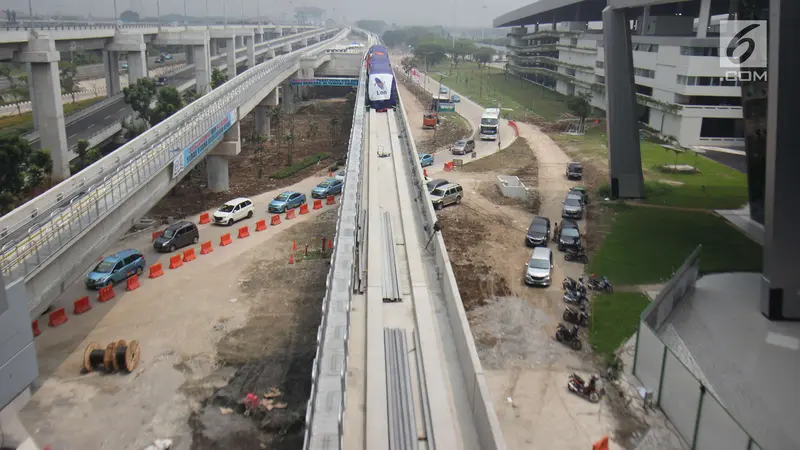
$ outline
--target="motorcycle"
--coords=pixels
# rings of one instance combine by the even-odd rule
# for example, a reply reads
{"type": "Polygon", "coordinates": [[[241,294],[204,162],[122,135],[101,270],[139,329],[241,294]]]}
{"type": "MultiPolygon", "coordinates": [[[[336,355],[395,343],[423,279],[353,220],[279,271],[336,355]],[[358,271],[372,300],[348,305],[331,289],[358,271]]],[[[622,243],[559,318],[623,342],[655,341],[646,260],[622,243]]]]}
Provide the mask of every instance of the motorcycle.
{"type": "Polygon", "coordinates": [[[556,331],[555,336],[556,340],[560,342],[564,343],[568,345],[574,350],[580,350],[582,346],[579,335],[579,328],[577,325],[573,325],[571,329],[562,324],[559,324],[556,331]]]}
{"type": "Polygon", "coordinates": [[[581,276],[576,280],[572,278],[567,276],[562,282],[562,288],[566,290],[576,291],[579,290],[583,290],[585,293],[585,287],[583,279],[583,276],[581,276]]]}
{"type": "Polygon", "coordinates": [[[587,283],[589,288],[596,291],[605,291],[609,293],[613,292],[613,286],[610,281],[605,275],[599,278],[596,275],[592,274],[587,283]]]}
{"type": "Polygon", "coordinates": [[[563,302],[570,304],[579,305],[579,306],[583,305],[589,301],[585,293],[583,292],[566,290],[563,297],[563,302]]]}
{"type": "Polygon", "coordinates": [[[588,256],[584,249],[576,249],[568,248],[564,256],[564,259],[569,262],[575,261],[577,262],[581,262],[584,264],[588,264],[589,262],[588,256]]]}
{"type": "Polygon", "coordinates": [[[562,316],[564,321],[584,327],[588,326],[589,320],[589,316],[586,307],[585,303],[582,303],[579,308],[575,308],[567,307],[564,311],[562,316]]]}
{"type": "Polygon", "coordinates": [[[598,388],[597,383],[600,381],[596,375],[592,375],[588,383],[588,384],[579,376],[573,372],[569,377],[568,382],[568,389],[569,391],[587,399],[592,403],[597,403],[600,401],[603,391],[602,387],[598,388]]]}

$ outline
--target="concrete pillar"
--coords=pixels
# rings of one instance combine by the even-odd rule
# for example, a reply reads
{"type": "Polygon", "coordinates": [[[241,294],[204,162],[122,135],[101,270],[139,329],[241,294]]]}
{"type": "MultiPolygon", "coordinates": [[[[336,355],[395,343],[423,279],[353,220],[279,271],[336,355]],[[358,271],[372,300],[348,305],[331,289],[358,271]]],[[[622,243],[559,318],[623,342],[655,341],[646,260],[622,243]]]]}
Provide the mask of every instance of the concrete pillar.
{"type": "Polygon", "coordinates": [[[50,150],[53,164],[51,174],[53,181],[58,182],[68,178],[70,174],[69,169],[68,145],[65,128],[58,63],[60,59],[60,53],[56,50],[55,41],[41,32],[38,36],[33,36],[28,43],[28,48],[21,55],[21,62],[30,64],[31,70],[31,77],[29,81],[31,87],[36,93],[33,111],[39,126],[41,148],[50,150]]]}
{"type": "Polygon", "coordinates": [[[299,33],[296,27],[291,27],[289,30],[289,34],[292,35],[299,33]]]}
{"type": "Polygon", "coordinates": [[[209,189],[213,192],[225,192],[229,190],[229,178],[228,157],[219,155],[209,155],[207,158],[207,162],[206,166],[207,170],[207,184],[209,189]]]}
{"type": "Polygon", "coordinates": [[[300,43],[302,47],[307,47],[308,45],[308,39],[304,39],[306,38],[303,39],[302,38],[300,43]]]}
{"type": "Polygon", "coordinates": [[[701,0],[699,15],[698,17],[697,38],[706,38],[709,24],[710,16],[710,12],[711,0],[701,0]]]}
{"type": "Polygon", "coordinates": [[[283,51],[286,53],[288,53],[292,52],[292,45],[290,44],[285,44],[283,47],[283,51]]]}
{"type": "Polygon", "coordinates": [[[103,56],[105,72],[106,88],[106,93],[108,97],[118,94],[121,90],[120,85],[119,62],[118,53],[113,51],[103,50],[103,56]]]}
{"type": "Polygon", "coordinates": [[[275,52],[273,49],[271,49],[266,52],[265,53],[265,57],[268,59],[273,59],[276,57],[275,52]]]}
{"type": "Polygon", "coordinates": [[[186,62],[186,64],[194,64],[194,59],[193,46],[189,45],[190,46],[185,46],[186,62]]]}
{"type": "Polygon", "coordinates": [[[258,32],[254,34],[255,44],[258,44],[263,42],[264,40],[264,35],[262,32],[258,32]]]}
{"type": "Polygon", "coordinates": [[[243,41],[243,36],[235,36],[234,40],[235,42],[235,47],[237,50],[243,47],[244,46],[243,41]]]}
{"type": "Polygon", "coordinates": [[[196,92],[200,93],[208,93],[211,89],[211,73],[212,69],[211,64],[211,59],[208,42],[202,45],[193,45],[193,53],[195,61],[196,92]]]}
{"type": "Polygon", "coordinates": [[[285,82],[285,83],[281,85],[281,98],[280,102],[282,108],[285,113],[290,114],[294,112],[294,91],[292,87],[289,82],[285,82]]]}
{"type": "Polygon", "coordinates": [[[245,44],[247,51],[247,67],[251,68],[255,67],[256,63],[255,50],[255,35],[245,36],[245,44]]]}
{"type": "Polygon", "coordinates": [[[254,118],[256,135],[262,136],[269,139],[271,130],[269,119],[268,110],[267,106],[263,104],[260,104],[255,107],[255,113],[254,118]]]}
{"type": "Polygon", "coordinates": [[[236,52],[235,39],[232,35],[232,37],[225,39],[226,47],[226,51],[227,71],[229,79],[233,79],[236,75],[236,52]]]}
{"type": "Polygon", "coordinates": [[[128,71],[128,77],[129,85],[133,84],[139,79],[148,77],[147,56],[146,51],[130,51],[127,53],[128,71]]]}
{"type": "Polygon", "coordinates": [[[636,95],[633,68],[631,36],[630,28],[624,9],[618,10],[608,6],[602,11],[606,75],[608,144],[609,152],[609,166],[612,198],[640,198],[644,196],[644,188],[638,128],[636,95]]]}
{"type": "Polygon", "coordinates": [[[649,22],[650,16],[650,6],[644,6],[643,9],[643,14],[641,18],[641,22],[638,28],[638,35],[645,35],[647,27],[647,23],[649,22]]]}
{"type": "Polygon", "coordinates": [[[210,42],[210,55],[213,56],[218,56],[219,54],[219,49],[218,40],[211,37],[210,42]]]}
{"type": "MultiPolygon", "coordinates": [[[[25,65],[28,83],[29,93],[29,98],[33,106],[37,103],[36,95],[36,91],[33,89],[33,85],[31,81],[33,77],[30,63],[26,63],[25,65]]],[[[33,114],[34,129],[39,130],[37,114],[33,114]]]]}
{"type": "Polygon", "coordinates": [[[796,152],[796,106],[800,98],[800,87],[796,82],[799,65],[794,53],[800,34],[796,21],[800,14],[800,3],[795,0],[771,0],[769,12],[769,36],[767,128],[765,222],[763,269],[761,296],[761,312],[770,320],[800,320],[800,268],[800,235],[796,229],[800,214],[796,202],[797,184],[796,169],[800,163],[800,152],[796,152]]]}
{"type": "Polygon", "coordinates": [[[274,30],[275,36],[277,37],[281,37],[284,35],[283,28],[281,27],[276,27],[274,30]]]}

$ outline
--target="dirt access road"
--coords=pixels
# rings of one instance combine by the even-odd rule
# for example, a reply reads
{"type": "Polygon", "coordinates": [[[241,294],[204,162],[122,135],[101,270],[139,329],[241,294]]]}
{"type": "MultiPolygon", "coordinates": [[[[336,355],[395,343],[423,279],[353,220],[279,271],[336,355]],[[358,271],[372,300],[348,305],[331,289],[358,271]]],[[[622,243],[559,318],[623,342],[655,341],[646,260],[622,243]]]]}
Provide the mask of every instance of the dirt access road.
{"type": "MultiPolygon", "coordinates": [[[[96,293],[86,292],[80,279],[59,302],[71,312],[71,304],[79,295],[93,294],[93,310],[79,316],[69,315],[69,322],[57,328],[44,327],[42,335],[35,339],[41,372],[32,401],[22,410],[21,420],[40,445],[52,445],[52,449],[141,449],[160,437],[176,441],[173,450],[297,448],[302,441],[302,419],[310,386],[320,302],[324,295],[327,259],[316,257],[293,265],[286,264],[295,239],[301,252],[306,242],[319,249],[321,236],[334,234],[337,207],[329,206],[257,233],[253,229],[256,220],[267,217],[266,202],[278,192],[270,192],[252,198],[257,206],[255,218],[238,223],[236,227],[200,226],[201,240],[212,239],[214,251],[171,271],[165,268],[165,276],[143,280],[141,288],[124,293],[124,286],[117,286],[117,298],[104,304],[95,301],[96,293]],[[120,339],[139,340],[142,356],[138,369],[130,375],[93,373],[81,376],[83,351],[91,341],[103,346],[120,339]],[[243,418],[236,404],[248,391],[265,392],[272,386],[282,389],[281,401],[289,404],[268,417],[243,418]],[[219,236],[244,225],[250,225],[251,237],[239,240],[234,234],[232,246],[219,247],[219,236]],[[233,414],[221,414],[221,407],[233,407],[233,414]]],[[[150,235],[139,235],[114,246],[108,253],[120,248],[150,249],[150,235]]],[[[291,187],[306,193],[322,176],[291,187]]],[[[148,250],[146,255],[152,263],[156,257],[148,250]]],[[[163,263],[170,254],[160,255],[163,263]]]]}
{"type": "MultiPolygon", "coordinates": [[[[564,176],[564,168],[569,159],[554,142],[536,128],[527,124],[519,124],[521,138],[508,149],[487,159],[471,161],[461,170],[450,172],[429,172],[429,178],[443,178],[463,184],[465,195],[461,205],[447,208],[439,213],[445,226],[445,237],[489,386],[509,449],[524,449],[545,445],[550,449],[585,450],[605,434],[612,438],[612,448],[619,448],[615,435],[626,441],[628,432],[620,426],[606,400],[596,406],[567,392],[566,384],[569,373],[576,371],[586,374],[594,371],[589,350],[574,352],[554,340],[553,336],[564,309],[560,284],[565,275],[575,277],[583,271],[581,264],[565,262],[553,243],[549,246],[555,251],[553,285],[548,288],[529,288],[523,284],[523,271],[531,252],[524,244],[524,236],[533,215],[538,214],[560,222],[561,202],[572,184],[564,176]],[[493,182],[499,174],[516,175],[537,193],[534,200],[522,203],[503,199],[493,182]]],[[[401,90],[406,106],[415,100],[401,90]]],[[[461,109],[461,115],[482,108],[461,109]]],[[[477,118],[468,116],[472,123],[477,118]]],[[[585,220],[579,223],[585,229],[585,220]]]]}

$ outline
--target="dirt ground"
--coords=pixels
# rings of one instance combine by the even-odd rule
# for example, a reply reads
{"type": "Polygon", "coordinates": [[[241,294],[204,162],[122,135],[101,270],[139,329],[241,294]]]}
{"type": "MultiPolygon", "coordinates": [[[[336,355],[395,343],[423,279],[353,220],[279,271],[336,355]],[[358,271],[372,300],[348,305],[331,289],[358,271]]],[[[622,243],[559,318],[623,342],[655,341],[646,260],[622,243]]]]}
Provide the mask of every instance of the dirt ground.
{"type": "MultiPolygon", "coordinates": [[[[224,193],[212,193],[206,187],[207,181],[204,161],[185,177],[170,194],[163,198],[147,215],[152,218],[161,219],[168,217],[181,218],[201,211],[232,198],[241,196],[248,197],[265,191],[290,185],[321,169],[326,169],[342,162],[347,150],[353,109],[348,108],[346,99],[342,98],[321,99],[299,107],[293,115],[284,117],[280,132],[285,135],[293,119],[297,139],[293,152],[293,162],[324,151],[332,156],[287,178],[278,180],[270,178],[271,174],[287,165],[287,146],[269,142],[266,152],[262,177],[258,178],[258,168],[256,163],[254,127],[254,112],[242,119],[240,133],[242,140],[242,152],[229,160],[230,190],[224,193]],[[339,122],[332,135],[331,118],[337,118],[339,122]],[[311,123],[315,123],[315,129],[309,132],[311,123]]],[[[272,126],[273,137],[278,132],[278,127],[272,126]]]]}
{"type": "MultiPolygon", "coordinates": [[[[434,129],[422,129],[422,117],[408,117],[409,123],[412,127],[419,126],[420,133],[424,133],[424,137],[420,136],[416,141],[417,149],[423,153],[435,153],[451,145],[458,140],[466,138],[471,135],[473,131],[469,123],[461,117],[454,114],[446,113],[440,115],[440,122],[434,134],[434,129]]],[[[412,83],[407,81],[402,77],[397,78],[406,92],[411,93],[424,108],[426,111],[432,99],[431,95],[412,83]]]]}

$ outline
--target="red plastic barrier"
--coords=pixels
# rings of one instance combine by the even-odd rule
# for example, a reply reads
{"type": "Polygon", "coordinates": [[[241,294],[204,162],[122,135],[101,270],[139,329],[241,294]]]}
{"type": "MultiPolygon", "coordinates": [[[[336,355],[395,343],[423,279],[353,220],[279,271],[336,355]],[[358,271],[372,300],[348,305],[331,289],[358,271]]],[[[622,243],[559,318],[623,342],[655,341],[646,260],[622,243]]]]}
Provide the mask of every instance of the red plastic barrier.
{"type": "Polygon", "coordinates": [[[68,318],[63,307],[50,313],[48,325],[51,327],[56,327],[68,321],[68,318]]]}
{"type": "Polygon", "coordinates": [[[74,306],[73,313],[77,315],[82,314],[92,309],[92,307],[88,296],[84,296],[74,302],[74,306]]]}
{"type": "Polygon", "coordinates": [[[100,288],[98,295],[98,302],[105,302],[109,301],[115,297],[115,293],[112,284],[104,287],[100,288]]]}
{"type": "Polygon", "coordinates": [[[304,204],[303,205],[302,204],[298,213],[302,215],[310,213],[309,212],[308,204],[304,204]]]}
{"type": "Polygon", "coordinates": [[[128,291],[132,291],[140,287],[140,283],[138,275],[134,274],[134,275],[128,278],[126,282],[126,290],[128,291]]]}
{"type": "Polygon", "coordinates": [[[202,213],[199,217],[199,224],[206,224],[210,223],[210,217],[209,213],[202,213]]]}
{"type": "Polygon", "coordinates": [[[244,227],[239,228],[237,238],[241,239],[249,237],[250,235],[249,231],[248,226],[244,226],[244,227]]]}
{"type": "Polygon", "coordinates": [[[182,258],[180,254],[179,255],[175,255],[170,257],[170,263],[169,268],[172,269],[176,269],[182,266],[183,264],[182,258]]]}
{"type": "Polygon", "coordinates": [[[515,132],[515,136],[519,136],[519,130],[517,124],[512,120],[508,120],[508,124],[513,128],[515,132]]]}
{"type": "Polygon", "coordinates": [[[263,219],[256,222],[256,226],[255,231],[258,232],[266,230],[267,228],[266,220],[263,220],[263,219]]]}
{"type": "Polygon", "coordinates": [[[152,233],[152,241],[154,241],[159,237],[162,235],[163,231],[156,231],[152,233]]]}
{"type": "Polygon", "coordinates": [[[201,249],[200,254],[203,255],[213,252],[213,249],[211,241],[208,241],[201,244],[201,249]]]}
{"type": "Polygon", "coordinates": [[[320,199],[316,199],[315,201],[314,199],[313,209],[316,210],[320,209],[323,207],[322,202],[320,199]]]}
{"type": "Polygon", "coordinates": [[[231,233],[227,233],[223,235],[222,234],[220,241],[220,246],[226,246],[232,244],[232,240],[230,234],[231,233]]]}
{"type": "Polygon", "coordinates": [[[161,276],[164,274],[162,265],[161,263],[157,263],[152,265],[151,265],[149,269],[149,278],[156,278],[161,276]]]}
{"type": "Polygon", "coordinates": [[[280,215],[274,215],[271,217],[271,221],[270,225],[273,226],[279,225],[281,222],[281,220],[280,215]]]}
{"type": "Polygon", "coordinates": [[[326,204],[328,205],[332,205],[336,204],[335,196],[330,195],[332,196],[327,196],[326,200],[326,204]]]}
{"type": "Polygon", "coordinates": [[[183,254],[183,262],[186,263],[192,261],[196,259],[196,256],[194,248],[190,248],[190,249],[184,251],[183,254]]]}
{"type": "Polygon", "coordinates": [[[428,178],[427,169],[423,169],[423,174],[424,178],[428,178]]]}
{"type": "Polygon", "coordinates": [[[296,218],[295,211],[295,209],[293,208],[286,211],[285,219],[287,220],[291,220],[296,218]]]}
{"type": "Polygon", "coordinates": [[[41,331],[39,327],[39,323],[38,320],[34,320],[32,323],[32,328],[33,336],[35,337],[40,335],[41,333],[41,331]]]}

